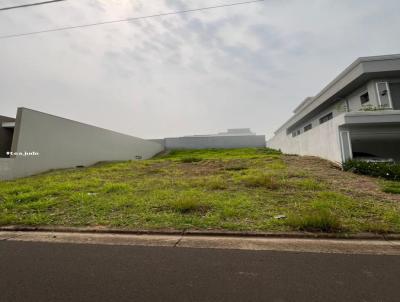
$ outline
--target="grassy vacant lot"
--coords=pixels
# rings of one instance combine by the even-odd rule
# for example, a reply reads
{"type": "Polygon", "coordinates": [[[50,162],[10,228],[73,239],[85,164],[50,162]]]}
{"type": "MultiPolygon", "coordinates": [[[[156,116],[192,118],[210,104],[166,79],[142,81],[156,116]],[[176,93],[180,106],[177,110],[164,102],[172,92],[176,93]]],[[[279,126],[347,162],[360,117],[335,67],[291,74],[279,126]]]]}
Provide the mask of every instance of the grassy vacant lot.
{"type": "Polygon", "coordinates": [[[79,226],[106,226],[135,229],[215,229],[281,231],[299,230],[353,232],[365,231],[378,232],[400,232],[400,205],[399,182],[391,182],[341,171],[328,162],[317,158],[283,155],[270,149],[238,149],[224,150],[177,151],[149,160],[99,164],[93,167],[49,172],[37,176],[11,181],[0,182],[0,225],[56,225],[79,226]],[[276,215],[284,215],[284,219],[276,219],[276,215]]]}

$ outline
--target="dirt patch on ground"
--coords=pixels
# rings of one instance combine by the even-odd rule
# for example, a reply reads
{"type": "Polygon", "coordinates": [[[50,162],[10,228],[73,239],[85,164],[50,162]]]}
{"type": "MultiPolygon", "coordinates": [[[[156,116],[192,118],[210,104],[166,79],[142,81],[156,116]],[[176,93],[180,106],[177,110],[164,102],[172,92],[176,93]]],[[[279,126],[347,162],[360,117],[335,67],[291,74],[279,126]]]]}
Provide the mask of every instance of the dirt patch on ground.
{"type": "Polygon", "coordinates": [[[377,178],[355,174],[350,172],[345,172],[331,162],[316,157],[306,156],[283,156],[283,160],[287,164],[289,172],[291,171],[298,172],[304,172],[317,179],[319,179],[331,188],[356,197],[373,197],[379,200],[383,200],[400,201],[400,195],[386,193],[381,191],[381,187],[377,178]]]}
{"type": "Polygon", "coordinates": [[[189,176],[202,176],[217,175],[227,171],[240,171],[248,169],[251,165],[251,160],[241,159],[223,160],[211,159],[209,160],[203,160],[198,162],[192,163],[183,163],[179,164],[179,168],[183,173],[184,175],[189,176]]]}
{"type": "Polygon", "coordinates": [[[181,163],[179,164],[179,168],[183,173],[186,176],[204,176],[215,175],[222,171],[224,168],[224,162],[219,160],[203,160],[198,162],[192,163],[181,163]]]}

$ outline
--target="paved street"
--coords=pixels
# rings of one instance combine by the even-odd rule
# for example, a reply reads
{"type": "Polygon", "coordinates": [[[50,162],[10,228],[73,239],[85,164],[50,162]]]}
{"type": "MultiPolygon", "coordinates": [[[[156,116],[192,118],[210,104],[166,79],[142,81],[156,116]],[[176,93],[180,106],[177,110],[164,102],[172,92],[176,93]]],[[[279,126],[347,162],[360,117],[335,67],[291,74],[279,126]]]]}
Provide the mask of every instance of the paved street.
{"type": "Polygon", "coordinates": [[[304,253],[269,251],[228,250],[220,249],[191,249],[185,248],[97,245],[35,242],[0,241],[0,301],[134,301],[329,301],[399,301],[400,291],[400,257],[385,255],[360,255],[304,253]]]}

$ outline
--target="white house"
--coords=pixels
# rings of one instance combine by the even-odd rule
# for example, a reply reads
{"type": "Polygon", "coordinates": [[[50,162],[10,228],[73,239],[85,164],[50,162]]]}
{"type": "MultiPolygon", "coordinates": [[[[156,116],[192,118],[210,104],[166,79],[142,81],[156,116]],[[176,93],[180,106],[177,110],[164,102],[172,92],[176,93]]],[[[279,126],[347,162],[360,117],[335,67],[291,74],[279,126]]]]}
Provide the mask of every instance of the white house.
{"type": "Polygon", "coordinates": [[[267,146],[273,148],[282,150],[284,153],[316,156],[340,163],[352,158],[365,156],[383,158],[390,158],[400,162],[400,54],[357,58],[354,62],[315,96],[306,98],[294,111],[294,115],[275,132],[275,136],[267,142],[267,146]]]}

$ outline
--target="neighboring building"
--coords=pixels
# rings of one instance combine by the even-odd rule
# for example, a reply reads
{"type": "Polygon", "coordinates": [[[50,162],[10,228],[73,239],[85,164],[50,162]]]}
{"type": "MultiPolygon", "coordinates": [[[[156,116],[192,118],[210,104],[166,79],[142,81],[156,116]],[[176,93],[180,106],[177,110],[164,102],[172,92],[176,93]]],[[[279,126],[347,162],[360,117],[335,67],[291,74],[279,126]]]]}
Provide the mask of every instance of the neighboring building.
{"type": "Polygon", "coordinates": [[[11,150],[11,147],[13,136],[15,121],[15,119],[10,117],[0,116],[0,158],[8,157],[6,153],[11,150]]]}
{"type": "Polygon", "coordinates": [[[347,68],[315,97],[307,97],[294,111],[294,115],[282,126],[275,132],[275,136],[267,143],[268,147],[279,149],[285,153],[318,156],[336,162],[341,163],[352,158],[365,156],[370,157],[391,158],[400,162],[400,54],[359,58],[347,68]]]}
{"type": "Polygon", "coordinates": [[[51,115],[25,108],[18,108],[16,119],[0,116],[0,180],[17,178],[35,174],[53,169],[68,168],[91,165],[101,161],[119,161],[124,160],[147,159],[162,151],[163,147],[159,144],[138,138],[51,115]],[[12,152],[11,157],[6,152],[12,152]]]}
{"type": "Polygon", "coordinates": [[[257,134],[253,132],[252,133],[250,128],[237,128],[235,129],[227,129],[227,132],[221,132],[216,135],[220,136],[253,136],[257,134]]]}
{"type": "Polygon", "coordinates": [[[239,129],[230,129],[226,132],[222,132],[217,134],[203,135],[197,135],[160,139],[155,139],[150,141],[158,142],[163,145],[166,149],[199,149],[222,148],[234,148],[257,147],[266,147],[266,142],[265,135],[257,135],[246,128],[239,129]]]}

